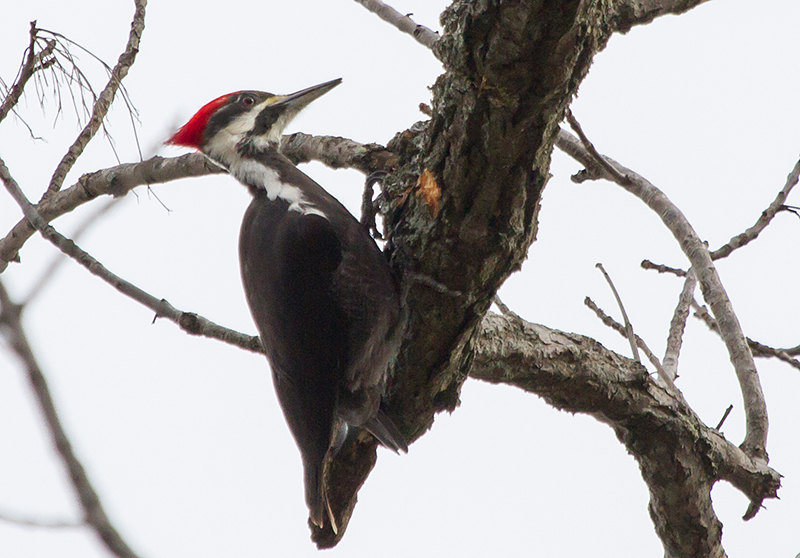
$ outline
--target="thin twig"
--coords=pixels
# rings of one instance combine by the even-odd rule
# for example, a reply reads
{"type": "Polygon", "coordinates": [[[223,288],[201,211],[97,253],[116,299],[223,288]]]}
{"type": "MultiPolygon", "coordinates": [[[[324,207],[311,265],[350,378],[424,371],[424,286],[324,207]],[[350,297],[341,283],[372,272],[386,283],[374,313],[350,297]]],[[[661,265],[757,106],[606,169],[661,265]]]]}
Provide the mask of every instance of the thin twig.
{"type": "Polygon", "coordinates": [[[690,271],[686,277],[685,282],[673,315],[670,325],[665,353],[663,360],[663,367],[670,379],[674,381],[677,376],[678,361],[685,327],[696,284],[695,274],[690,271]]]}
{"type": "Polygon", "coordinates": [[[679,277],[686,277],[687,273],[686,271],[678,268],[674,268],[661,264],[656,264],[648,260],[643,260],[640,265],[643,269],[654,270],[660,273],[670,273],[675,275],[679,277]]]}
{"type": "Polygon", "coordinates": [[[10,345],[24,365],[31,385],[43,414],[54,445],[66,467],[82,507],[86,523],[92,527],[109,550],[119,558],[137,558],[136,553],[130,548],[110,521],[104,510],[98,494],[93,487],[82,464],[76,455],[58,416],[55,405],[45,378],[25,335],[20,316],[21,306],[12,303],[4,286],[0,281],[0,313],[10,345]]]}
{"type": "Polygon", "coordinates": [[[144,28],[145,11],[147,0],[134,0],[135,6],[135,14],[131,25],[131,29],[125,51],[121,54],[106,86],[94,104],[91,118],[70,147],[56,168],[43,200],[55,194],[61,187],[66,176],[93,137],[100,128],[122,82],[135,60],[144,28]]]}
{"type": "MultiPolygon", "coordinates": [[[[26,306],[39,295],[42,291],[54,278],[58,269],[66,260],[63,254],[55,256],[46,269],[24,297],[20,303],[22,306],[26,306]]],[[[74,242],[77,242],[84,233],[103,216],[116,206],[120,199],[115,198],[108,201],[103,205],[96,209],[76,228],[71,237],[74,242]]]]}
{"type": "Polygon", "coordinates": [[[715,428],[715,430],[719,431],[730,414],[734,407],[731,403],[726,410],[723,415],[719,422],[715,428]]]}
{"type": "Polygon", "coordinates": [[[18,102],[28,81],[34,74],[36,70],[36,57],[35,50],[37,34],[36,20],[30,23],[30,41],[24,57],[24,61],[21,66],[17,77],[0,107],[0,122],[11,112],[18,102]]]}
{"type": "MultiPolygon", "coordinates": [[[[627,334],[624,326],[609,316],[600,308],[594,302],[589,296],[584,299],[585,305],[592,310],[605,325],[615,330],[623,336],[627,338],[627,334]]],[[[659,360],[649,348],[643,339],[637,335],[633,335],[638,348],[642,350],[648,359],[657,371],[660,378],[665,378],[666,385],[673,385],[672,382],[666,380],[667,376],[659,360]]]]}
{"type": "MultiPolygon", "coordinates": [[[[65,81],[64,85],[72,101],[74,111],[80,123],[83,112],[88,123],[92,116],[92,109],[99,99],[88,77],[84,72],[78,62],[78,58],[70,51],[74,47],[89,55],[103,67],[110,78],[115,70],[107,64],[98,56],[77,42],[55,31],[39,28],[40,34],[48,37],[48,45],[40,55],[45,55],[48,47],[52,46],[52,54],[41,67],[51,67],[53,96],[57,106],[57,117],[62,109],[61,79],[65,81]]],[[[140,158],[142,158],[136,126],[138,116],[124,85],[120,85],[119,93],[126,106],[131,121],[133,134],[140,158]]],[[[46,75],[36,80],[36,89],[42,109],[48,96],[45,90],[48,86],[46,75]]],[[[114,141],[103,120],[100,126],[118,162],[120,162],[114,141]]]]}
{"type": "Polygon", "coordinates": [[[785,201],[792,189],[798,182],[800,178],[800,161],[799,159],[788,176],[784,187],[777,195],[774,201],[762,213],[754,225],[742,233],[730,239],[728,243],[722,246],[710,254],[713,261],[726,257],[735,250],[743,246],[756,239],[759,235],[770,223],[776,214],[783,210],[785,201]]]}
{"type": "MultiPolygon", "coordinates": [[[[754,357],[763,358],[776,358],[800,370],[800,359],[792,358],[800,354],[800,346],[784,349],[767,346],[748,337],[746,338],[754,357]]],[[[715,319],[707,310],[705,306],[700,305],[694,298],[690,303],[695,310],[694,316],[704,322],[711,331],[719,334],[719,328],[715,319]]]]}
{"type": "Polygon", "coordinates": [[[157,298],[111,272],[99,262],[69,239],[60,234],[41,217],[36,209],[25,196],[14,179],[10,175],[4,162],[0,158],[0,178],[12,196],[22,209],[25,216],[35,229],[64,253],[79,263],[91,273],[105,281],[123,294],[133,299],[154,311],[157,318],[162,317],[175,323],[188,333],[213,338],[253,352],[264,352],[257,336],[250,336],[222,327],[199,315],[178,310],[165,300],[157,298]]]}
{"type": "Polygon", "coordinates": [[[24,517],[2,511],[0,511],[0,521],[9,523],[25,527],[29,527],[49,529],[76,528],[82,527],[86,525],[86,521],[55,520],[24,517]]]}
{"type": "Polygon", "coordinates": [[[439,34],[424,26],[416,23],[409,17],[411,14],[404,15],[399,12],[390,6],[379,0],[355,0],[361,5],[401,31],[410,35],[421,44],[429,48],[436,54],[434,46],[439,39],[439,34]]]}
{"type": "Polygon", "coordinates": [[[768,427],[768,417],[765,399],[752,354],[730,300],[722,284],[706,247],[684,215],[667,197],[664,193],[638,174],[599,154],[588,141],[581,142],[564,130],[560,130],[555,143],[568,154],[598,174],[603,173],[607,179],[612,180],[645,202],[660,218],[674,236],[695,271],[704,298],[710,306],[717,320],[743,395],[746,419],[746,434],[742,447],[747,454],[755,458],[767,459],[766,446],[768,427]],[[614,172],[606,171],[610,165],[614,172]]]}
{"type": "Polygon", "coordinates": [[[800,360],[794,358],[790,351],[786,349],[774,348],[763,344],[748,338],[751,348],[755,357],[766,358],[776,358],[799,370],[800,370],[800,360]]]}
{"type": "Polygon", "coordinates": [[[629,341],[633,357],[636,362],[641,362],[638,352],[633,327],[629,320],[620,296],[613,283],[613,282],[601,263],[597,263],[596,266],[601,272],[609,285],[615,298],[623,318],[625,334],[629,341]]]}
{"type": "Polygon", "coordinates": [[[506,317],[515,321],[518,325],[523,326],[525,322],[517,313],[512,310],[500,299],[499,295],[495,294],[493,302],[500,310],[502,314],[506,317]]]}
{"type": "Polygon", "coordinates": [[[628,186],[631,184],[631,179],[627,176],[619,171],[606,160],[606,158],[599,153],[583,131],[579,123],[572,113],[570,109],[567,109],[566,118],[569,124],[578,135],[583,145],[596,163],[617,183],[628,186]]]}

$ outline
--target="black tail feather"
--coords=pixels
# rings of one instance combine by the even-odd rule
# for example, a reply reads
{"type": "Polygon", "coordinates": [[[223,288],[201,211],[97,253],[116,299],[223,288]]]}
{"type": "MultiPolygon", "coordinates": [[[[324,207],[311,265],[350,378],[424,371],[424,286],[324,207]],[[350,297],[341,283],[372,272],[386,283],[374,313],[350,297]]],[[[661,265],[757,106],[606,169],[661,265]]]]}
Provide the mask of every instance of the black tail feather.
{"type": "Polygon", "coordinates": [[[380,408],[377,415],[371,419],[365,424],[365,428],[378,439],[381,444],[397,453],[401,452],[408,453],[408,446],[405,438],[393,422],[380,408]]]}
{"type": "Polygon", "coordinates": [[[305,463],[305,488],[306,500],[309,511],[309,521],[321,529],[324,527],[326,517],[334,533],[338,533],[338,526],[328,500],[324,474],[324,462],[321,463],[305,463]]]}

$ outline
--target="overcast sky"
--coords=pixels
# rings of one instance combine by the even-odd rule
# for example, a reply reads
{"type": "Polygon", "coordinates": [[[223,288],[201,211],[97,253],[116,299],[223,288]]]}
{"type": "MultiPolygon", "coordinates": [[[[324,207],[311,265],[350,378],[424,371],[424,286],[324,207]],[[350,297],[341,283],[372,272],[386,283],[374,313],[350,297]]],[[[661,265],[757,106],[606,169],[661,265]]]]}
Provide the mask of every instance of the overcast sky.
{"type": "MultiPolygon", "coordinates": [[[[120,294],[68,261],[55,279],[25,312],[26,326],[68,431],[116,526],[141,557],[316,556],[307,528],[300,459],[276,402],[266,359],[210,340],[191,337],[120,294]]],[[[432,430],[401,457],[379,449],[379,463],[361,492],[348,532],[330,556],[441,556],[656,557],[664,554],[647,512],[648,492],[635,463],[608,427],[589,417],[568,415],[516,390],[467,381],[456,413],[439,416],[432,430]]],[[[793,1],[716,0],[679,17],[668,17],[613,39],[596,60],[572,110],[598,149],[648,178],[667,193],[714,249],[751,225],[783,185],[800,152],[798,78],[800,4],[793,1]]],[[[244,88],[286,93],[341,76],[343,84],[315,103],[288,129],[382,143],[424,117],[417,108],[442,68],[428,51],[351,0],[187,2],[150,0],[140,54],[125,84],[141,120],[136,126],[144,157],[183,153],[160,144],[199,107],[219,95],[244,88]]],[[[603,327],[582,302],[588,294],[612,316],[618,311],[595,263],[602,262],[614,279],[635,328],[657,354],[663,354],[668,325],[682,281],[639,269],[641,259],[685,267],[681,251],[655,214],[617,186],[606,183],[571,184],[577,165],[557,151],[542,202],[539,234],[522,272],[512,277],[500,293],[506,303],[530,321],[591,336],[627,356],[628,342],[603,327]]],[[[240,285],[237,251],[238,227],[250,195],[230,177],[216,176],[136,189],[79,242],[114,272],[175,305],[241,331],[255,333],[240,285]]],[[[772,422],[768,447],[772,466],[784,476],[780,501],[770,501],[753,521],[743,522],[747,499],[725,483],[713,489],[715,508],[724,526],[723,543],[730,556],[794,557],[800,550],[799,372],[777,362],[757,360],[772,422]]],[[[0,346],[0,511],[45,519],[77,519],[80,513],[18,363],[0,346]]],[[[800,344],[800,220],[784,212],[755,243],[717,265],[747,336],[777,347],[800,344]]],[[[0,77],[11,84],[25,48],[30,20],[71,38],[113,66],[127,39],[133,2],[35,0],[5,3],[0,20],[0,77]]],[[[31,199],[38,199],[78,128],[68,97],[59,116],[49,92],[43,115],[32,89],[18,109],[41,140],[33,142],[21,122],[10,117],[0,125],[0,154],[31,199]]],[[[715,425],[729,404],[735,406],[722,431],[736,444],[742,441],[744,417],[739,389],[722,343],[695,320],[689,320],[677,385],[706,424],[715,425]]],[[[0,555],[5,558],[108,557],[90,531],[23,528],[0,522],[0,555]]],[[[37,235],[1,278],[20,300],[56,253],[37,235]]],[[[311,164],[302,168],[357,213],[364,176],[311,164]]],[[[138,161],[131,122],[118,101],[109,122],[121,162],[138,161]]],[[[112,150],[99,136],[65,181],[69,186],[83,173],[117,164],[112,150]]],[[[444,0],[394,1],[395,8],[436,30],[444,0]]],[[[22,215],[10,197],[0,192],[0,234],[4,235],[22,215]]],[[[53,223],[68,235],[101,200],[53,223]]],[[[82,66],[99,89],[106,77],[94,61],[76,49],[82,66]]]]}

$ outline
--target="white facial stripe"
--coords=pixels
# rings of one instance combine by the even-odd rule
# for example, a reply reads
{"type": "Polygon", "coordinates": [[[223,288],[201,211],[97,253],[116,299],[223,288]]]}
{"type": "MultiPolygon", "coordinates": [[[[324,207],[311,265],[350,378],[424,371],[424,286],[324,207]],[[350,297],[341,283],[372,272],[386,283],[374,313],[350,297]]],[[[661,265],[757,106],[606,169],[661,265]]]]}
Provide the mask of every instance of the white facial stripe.
{"type": "MultiPolygon", "coordinates": [[[[217,160],[227,163],[232,163],[238,156],[236,152],[236,146],[255,125],[256,118],[264,108],[278,101],[283,97],[277,96],[263,101],[246,112],[238,116],[216,134],[205,148],[209,156],[217,160]]],[[[258,137],[259,143],[279,142],[283,129],[288,122],[286,118],[282,115],[271,129],[266,137],[258,137]]]]}
{"type": "Polygon", "coordinates": [[[289,211],[296,211],[305,215],[316,215],[327,218],[325,214],[304,198],[301,191],[298,187],[282,182],[276,171],[258,162],[247,159],[238,158],[230,168],[230,172],[241,182],[252,185],[265,190],[270,200],[280,199],[289,203],[289,211]]]}

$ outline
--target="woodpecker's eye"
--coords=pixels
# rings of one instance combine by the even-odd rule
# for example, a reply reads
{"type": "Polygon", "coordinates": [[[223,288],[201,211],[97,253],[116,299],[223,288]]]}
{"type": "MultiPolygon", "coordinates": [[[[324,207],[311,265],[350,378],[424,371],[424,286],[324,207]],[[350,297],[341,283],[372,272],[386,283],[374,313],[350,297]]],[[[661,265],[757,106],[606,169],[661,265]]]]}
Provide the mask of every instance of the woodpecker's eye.
{"type": "Polygon", "coordinates": [[[253,96],[247,95],[243,97],[242,97],[241,101],[240,101],[243,106],[248,107],[252,106],[255,104],[255,100],[253,96]]]}

